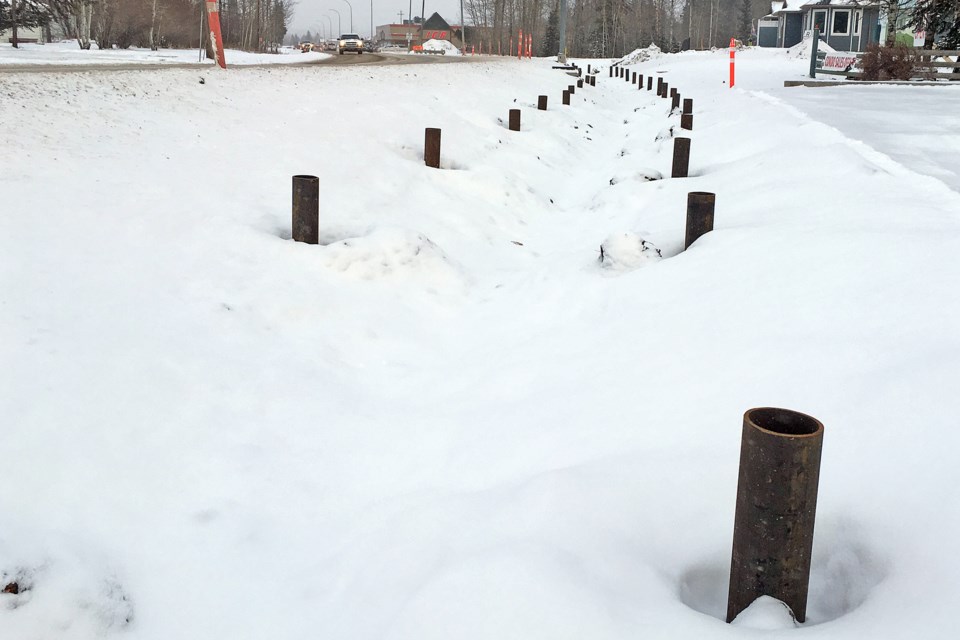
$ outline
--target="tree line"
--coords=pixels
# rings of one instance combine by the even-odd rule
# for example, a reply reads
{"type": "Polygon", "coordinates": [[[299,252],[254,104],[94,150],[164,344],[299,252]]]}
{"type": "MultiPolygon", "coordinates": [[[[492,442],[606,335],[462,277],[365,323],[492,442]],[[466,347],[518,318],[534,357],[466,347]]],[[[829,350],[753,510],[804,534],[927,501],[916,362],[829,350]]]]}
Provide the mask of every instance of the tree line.
{"type": "MultiPolygon", "coordinates": [[[[636,49],[654,44],[664,51],[726,47],[732,37],[748,44],[754,40],[756,20],[771,12],[768,0],[568,0],[566,27],[566,54],[572,57],[620,57],[636,49]]],[[[468,40],[483,40],[485,50],[506,52],[520,30],[534,34],[537,54],[546,56],[559,52],[559,0],[464,0],[468,19],[475,27],[467,30],[468,40]]],[[[890,17],[890,24],[904,24],[901,15],[908,16],[907,23],[928,33],[928,47],[933,44],[946,49],[956,49],[960,44],[960,0],[880,0],[881,10],[890,17]]]]}
{"type": "MultiPolygon", "coordinates": [[[[654,44],[665,51],[676,51],[682,48],[706,49],[727,46],[732,36],[747,42],[751,37],[755,19],[769,13],[770,5],[766,0],[570,0],[567,7],[566,34],[566,53],[573,57],[620,57],[638,48],[654,44]]],[[[505,50],[521,28],[526,33],[534,33],[536,51],[543,56],[559,52],[559,2],[552,0],[466,0],[466,10],[470,19],[477,27],[478,37],[505,50]]]]}
{"type": "MultiPolygon", "coordinates": [[[[155,50],[159,48],[196,48],[207,44],[209,30],[206,24],[205,3],[201,0],[0,0],[0,33],[17,28],[40,28],[46,31],[48,41],[54,31],[66,38],[76,39],[81,49],[90,49],[94,43],[101,49],[143,47],[155,50]]],[[[254,51],[274,51],[283,39],[292,16],[295,0],[218,0],[221,28],[225,47],[254,51]]]]}

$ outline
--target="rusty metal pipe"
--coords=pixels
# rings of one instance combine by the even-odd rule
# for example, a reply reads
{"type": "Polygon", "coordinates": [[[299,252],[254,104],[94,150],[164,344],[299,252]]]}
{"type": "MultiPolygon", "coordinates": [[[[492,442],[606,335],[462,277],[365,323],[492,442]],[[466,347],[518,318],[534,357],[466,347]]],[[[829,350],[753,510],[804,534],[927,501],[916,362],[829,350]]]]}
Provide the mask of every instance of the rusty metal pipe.
{"type": "Polygon", "coordinates": [[[509,109],[509,129],[512,131],[520,131],[520,127],[521,115],[520,109],[509,109]]]}
{"type": "Polygon", "coordinates": [[[653,78],[652,76],[647,78],[647,89],[648,91],[652,90],[653,86],[653,78]]]}
{"type": "Polygon", "coordinates": [[[292,179],[292,237],[294,241],[312,244],[318,244],[319,226],[319,177],[311,175],[295,175],[292,179]]]}
{"type": "Polygon", "coordinates": [[[441,130],[437,128],[425,128],[424,160],[427,167],[440,168],[441,130]]]}
{"type": "Polygon", "coordinates": [[[547,105],[548,97],[545,95],[540,95],[538,98],[538,110],[547,110],[547,105]]]}
{"type": "Polygon", "coordinates": [[[684,98],[683,100],[682,113],[687,113],[692,114],[693,104],[693,98],[684,98]]]}
{"type": "Polygon", "coordinates": [[[681,129],[688,130],[693,130],[693,113],[682,113],[680,123],[681,129]]]}
{"type": "Polygon", "coordinates": [[[688,192],[684,250],[688,249],[699,237],[713,230],[716,194],[707,192],[688,192]]]}
{"type": "Polygon", "coordinates": [[[570,105],[570,95],[569,91],[565,90],[562,93],[562,104],[565,105],[570,105]]]}
{"type": "Polygon", "coordinates": [[[689,138],[677,137],[674,141],[672,168],[671,177],[676,178],[683,178],[688,177],[690,147],[691,141],[689,138]]]}
{"type": "Polygon", "coordinates": [[[805,622],[824,424],[810,416],[790,410],[775,408],[754,408],[744,414],[727,614],[726,621],[730,622],[760,596],[769,595],[784,602],[789,606],[798,622],[805,622]]]}

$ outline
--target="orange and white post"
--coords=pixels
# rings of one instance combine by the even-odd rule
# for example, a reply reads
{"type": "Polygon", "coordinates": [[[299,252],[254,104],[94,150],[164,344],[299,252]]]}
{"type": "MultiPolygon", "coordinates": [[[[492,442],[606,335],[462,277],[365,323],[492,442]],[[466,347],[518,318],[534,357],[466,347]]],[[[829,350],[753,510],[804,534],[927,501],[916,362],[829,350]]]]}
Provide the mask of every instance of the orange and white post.
{"type": "Polygon", "coordinates": [[[518,36],[518,47],[517,49],[518,59],[522,59],[523,55],[523,46],[524,41],[522,28],[521,30],[520,28],[518,36]]]}
{"type": "Polygon", "coordinates": [[[532,34],[528,34],[528,38],[527,55],[528,59],[532,59],[532,34]]]}
{"type": "Polygon", "coordinates": [[[735,81],[735,38],[730,38],[729,67],[729,87],[733,88],[735,81]]]}
{"type": "Polygon", "coordinates": [[[221,68],[226,69],[225,59],[221,29],[217,4],[215,0],[207,0],[206,7],[208,18],[208,26],[210,34],[210,41],[215,54],[216,62],[221,68]]]}

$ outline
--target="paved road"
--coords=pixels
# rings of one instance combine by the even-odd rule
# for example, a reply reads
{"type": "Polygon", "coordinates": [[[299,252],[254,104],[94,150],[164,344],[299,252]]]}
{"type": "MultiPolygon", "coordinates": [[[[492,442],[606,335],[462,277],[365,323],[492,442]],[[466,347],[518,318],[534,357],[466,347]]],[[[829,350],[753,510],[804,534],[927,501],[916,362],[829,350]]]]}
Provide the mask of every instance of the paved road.
{"type": "MultiPolygon", "coordinates": [[[[474,62],[489,58],[477,56],[408,55],[403,54],[346,54],[336,55],[320,60],[313,60],[302,63],[268,64],[230,65],[228,60],[228,70],[259,69],[267,68],[271,69],[336,66],[372,66],[418,64],[444,64],[474,62]]],[[[205,63],[114,63],[92,64],[8,64],[0,65],[0,72],[33,73],[88,72],[127,70],[188,69],[198,70],[214,67],[212,62],[205,63]]]]}

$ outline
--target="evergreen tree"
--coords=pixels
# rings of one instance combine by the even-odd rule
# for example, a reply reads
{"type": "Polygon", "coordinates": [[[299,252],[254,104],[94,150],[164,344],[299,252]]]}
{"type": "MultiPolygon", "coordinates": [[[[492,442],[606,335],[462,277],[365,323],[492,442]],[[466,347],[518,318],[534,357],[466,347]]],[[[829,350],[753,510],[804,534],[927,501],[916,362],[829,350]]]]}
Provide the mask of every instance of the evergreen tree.
{"type": "Polygon", "coordinates": [[[552,7],[547,21],[544,36],[541,43],[541,51],[540,55],[544,57],[556,55],[560,52],[559,34],[558,30],[559,24],[559,2],[552,7]]]}
{"type": "Polygon", "coordinates": [[[960,48],[960,0],[918,0],[911,14],[911,26],[916,29],[927,30],[927,42],[933,42],[943,49],[954,50],[960,48]]]}
{"type": "MultiPolygon", "coordinates": [[[[16,8],[17,10],[17,17],[16,21],[18,28],[35,28],[49,23],[49,17],[42,7],[30,0],[17,0],[16,8]]],[[[11,0],[0,0],[0,34],[13,27],[13,16],[11,0]]]]}
{"type": "Polygon", "coordinates": [[[745,44],[749,43],[752,29],[752,0],[742,0],[740,11],[738,29],[738,38],[745,44]]]}
{"type": "Polygon", "coordinates": [[[308,30],[305,35],[303,41],[306,42],[313,42],[313,37],[310,31],[308,30]]]}

